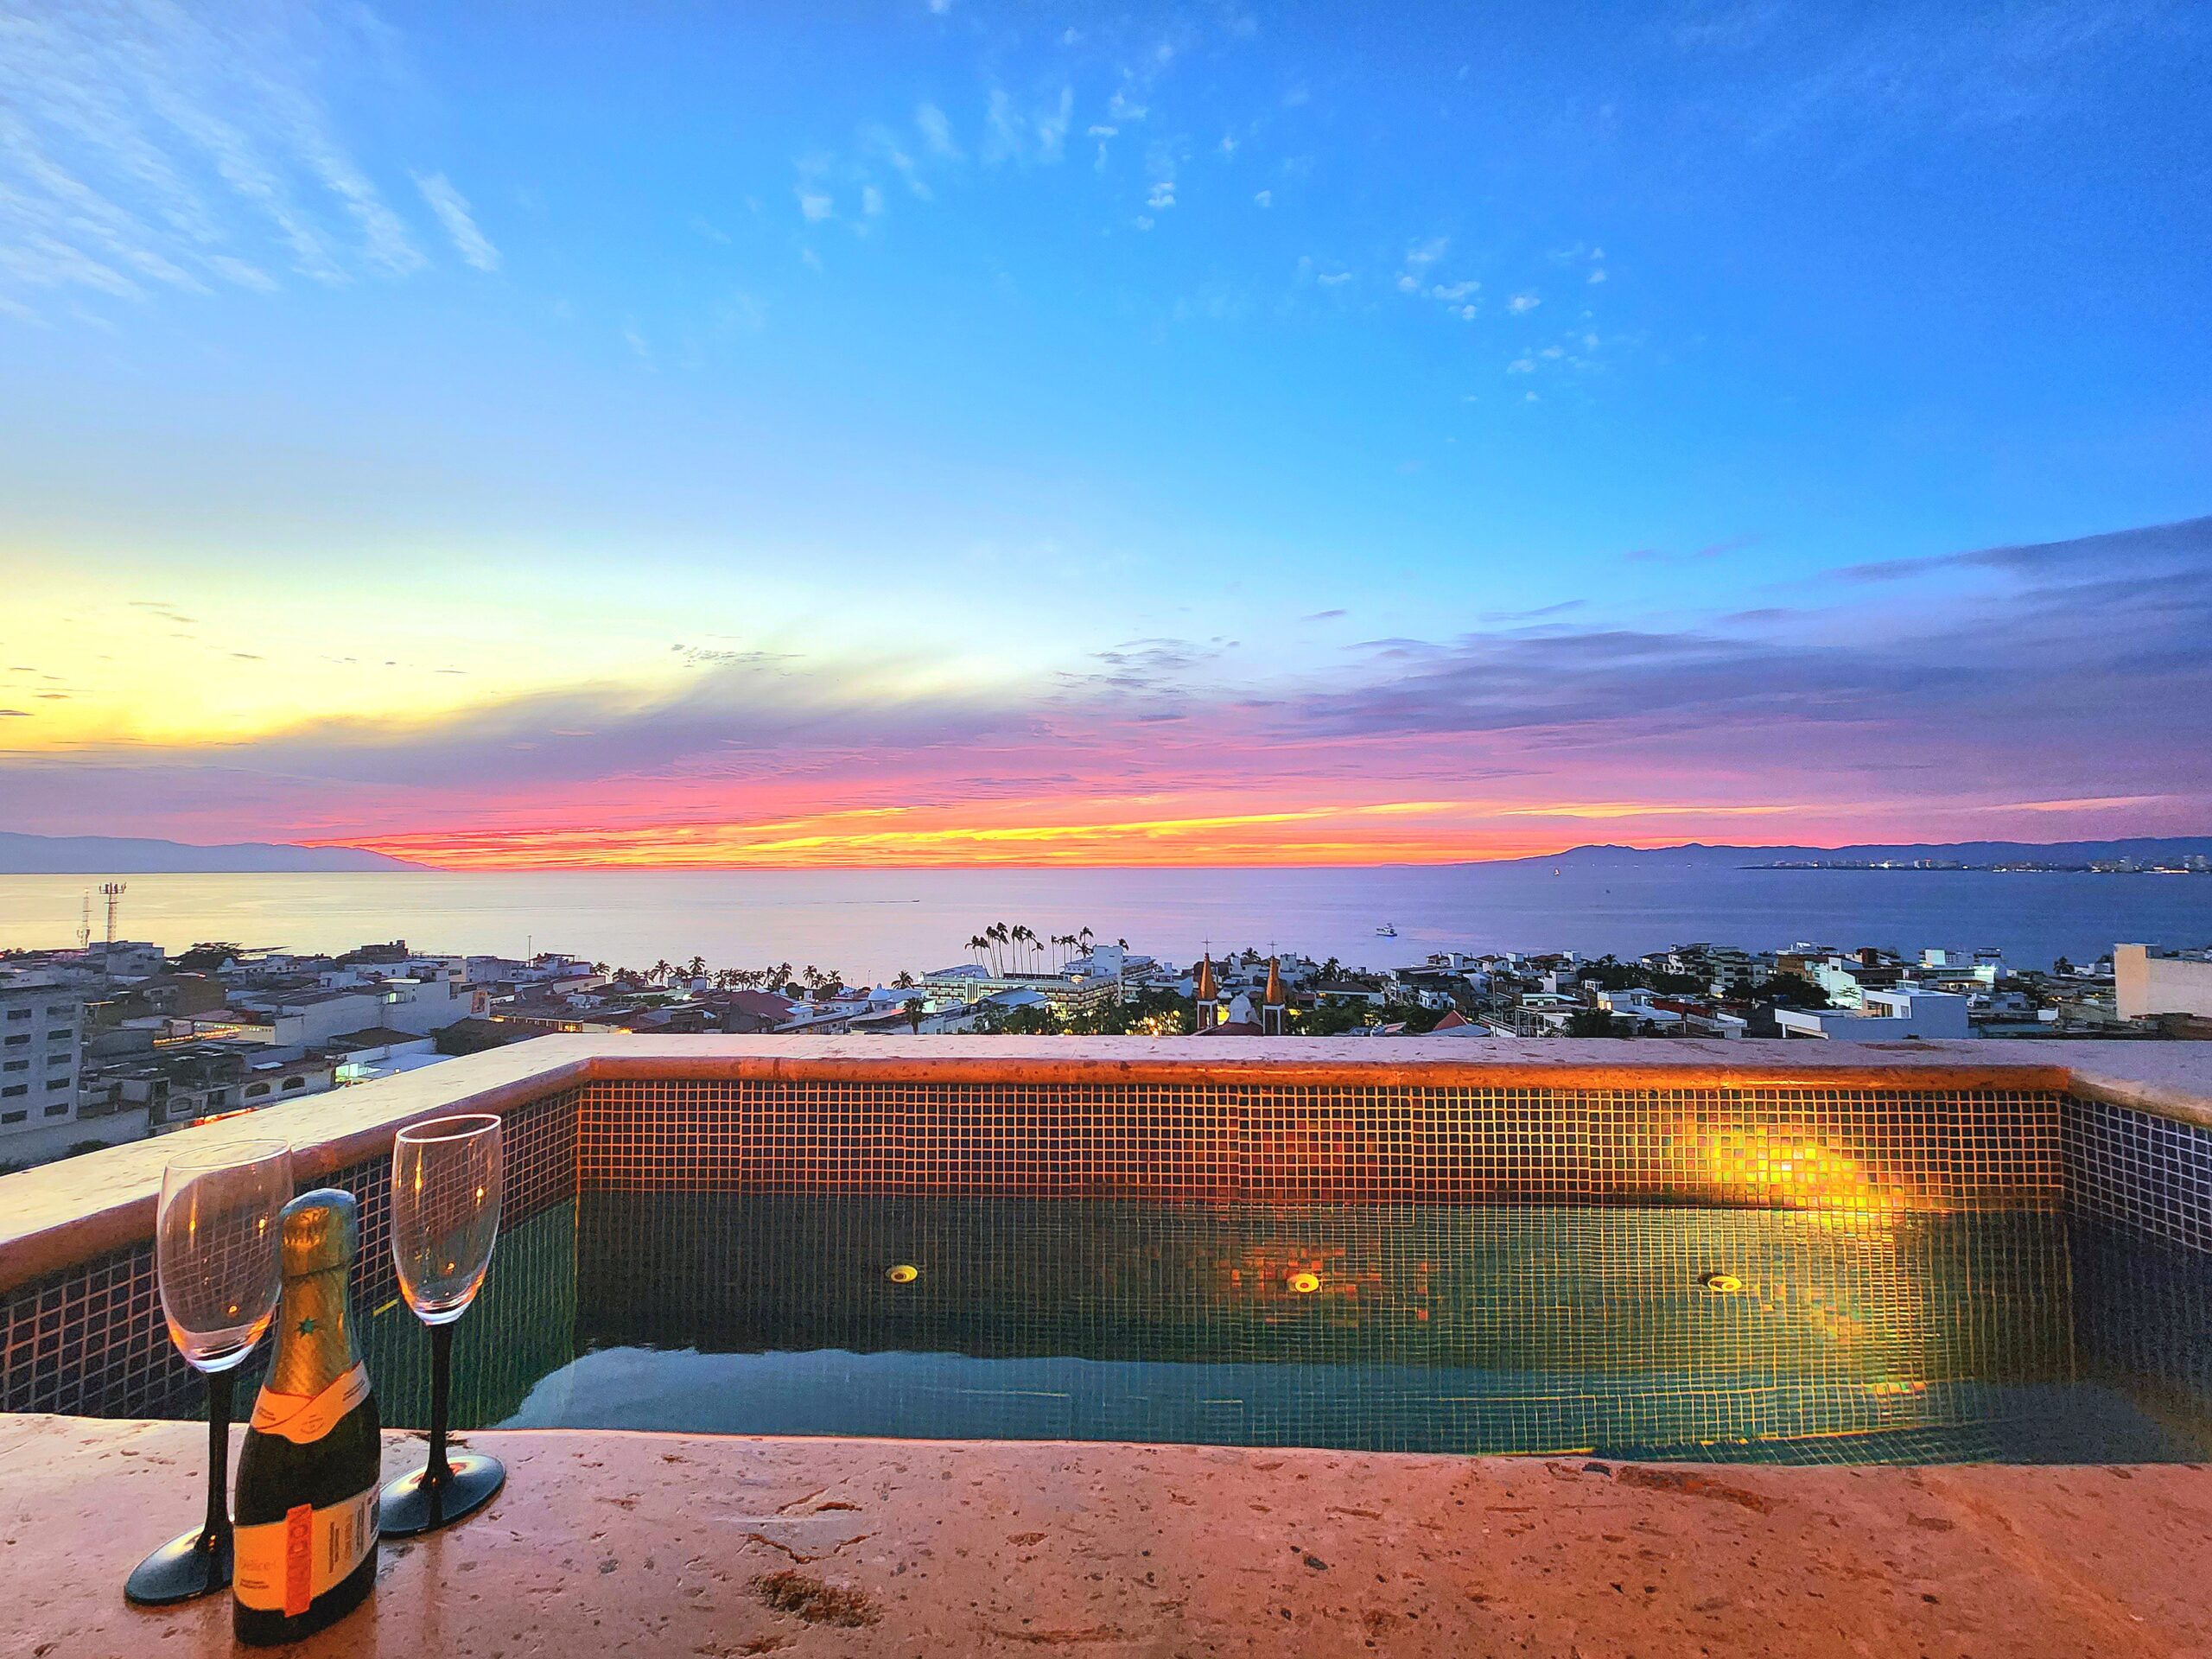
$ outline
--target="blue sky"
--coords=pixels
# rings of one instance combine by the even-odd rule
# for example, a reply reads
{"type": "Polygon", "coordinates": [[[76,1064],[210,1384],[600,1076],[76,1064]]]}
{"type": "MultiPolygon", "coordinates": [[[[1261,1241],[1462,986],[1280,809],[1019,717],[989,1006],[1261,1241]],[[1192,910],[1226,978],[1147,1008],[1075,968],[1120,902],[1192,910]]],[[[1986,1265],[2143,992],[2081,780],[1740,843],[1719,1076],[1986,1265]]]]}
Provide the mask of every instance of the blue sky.
{"type": "MultiPolygon", "coordinates": [[[[747,747],[760,689],[673,685],[671,672],[773,669],[779,707],[853,713],[1154,694],[1185,715],[1332,696],[1423,652],[1782,628],[1778,646],[1877,652],[2027,596],[2005,563],[1929,563],[1907,583],[1841,580],[1835,571],[2173,524],[2206,512],[2212,437],[2207,7],[2182,5],[1794,5],[1083,8],[1043,5],[582,8],[124,4],[113,15],[0,0],[0,86],[19,113],[0,124],[0,553],[28,579],[0,641],[54,706],[22,710],[23,827],[69,827],[138,801],[151,829],[209,827],[243,766],[253,810],[286,833],[461,832],[527,812],[447,790],[473,721],[512,735],[552,700],[639,717],[680,708],[686,740],[652,756],[690,824],[744,816],[691,792],[702,758],[747,747]],[[397,818],[340,805],[352,772],[296,753],[407,742],[423,756],[397,818]],[[181,676],[200,689],[188,715],[162,697],[181,676]]],[[[1980,805],[2152,796],[2158,776],[2045,776],[2027,700],[1992,718],[2019,751],[1980,805]]],[[[1688,794],[1643,765],[1618,791],[1661,807],[1865,806],[1697,773],[1688,794]]],[[[963,773],[937,805],[1050,797],[1065,780],[1033,756],[963,773]]],[[[2144,687],[2101,657],[2073,669],[2116,709],[2144,687]]],[[[1429,793],[1452,762],[1429,752],[1371,806],[1429,793]]],[[[1459,772],[1525,772],[1468,734],[1459,772]]],[[[1313,766],[1243,782],[1306,800],[1313,766]]],[[[1909,745],[1882,799],[1912,820],[1909,745]]],[[[2197,584],[2198,555],[2168,553],[2156,574],[2197,584]]],[[[1612,805],[1602,766],[1566,793],[1612,805]]]]}

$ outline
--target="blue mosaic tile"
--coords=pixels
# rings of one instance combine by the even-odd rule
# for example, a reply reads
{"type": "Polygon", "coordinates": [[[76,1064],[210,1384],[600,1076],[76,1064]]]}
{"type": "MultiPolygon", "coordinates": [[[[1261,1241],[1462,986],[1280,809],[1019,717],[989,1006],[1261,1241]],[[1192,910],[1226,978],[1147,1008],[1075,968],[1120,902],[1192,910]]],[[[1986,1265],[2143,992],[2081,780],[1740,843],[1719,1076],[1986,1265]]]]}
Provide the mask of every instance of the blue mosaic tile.
{"type": "Polygon", "coordinates": [[[2070,1098],[2062,1116],[2060,1147],[2069,1205],[2081,1213],[2196,1251],[2212,1253],[2212,1131],[2108,1103],[2070,1098]]]}

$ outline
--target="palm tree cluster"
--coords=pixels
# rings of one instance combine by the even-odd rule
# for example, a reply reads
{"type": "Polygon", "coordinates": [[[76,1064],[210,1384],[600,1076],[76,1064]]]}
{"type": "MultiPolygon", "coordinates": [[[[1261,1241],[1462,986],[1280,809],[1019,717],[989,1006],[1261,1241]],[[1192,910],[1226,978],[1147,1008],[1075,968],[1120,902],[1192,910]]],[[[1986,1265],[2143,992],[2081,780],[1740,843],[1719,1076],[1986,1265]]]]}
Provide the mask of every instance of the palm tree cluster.
{"type": "Polygon", "coordinates": [[[834,969],[826,970],[810,964],[798,970],[788,961],[757,969],[731,968],[710,969],[703,957],[696,955],[684,963],[673,963],[663,957],[644,970],[612,967],[605,963],[594,963],[595,971],[608,976],[619,988],[637,992],[652,988],[671,990],[704,979],[718,989],[761,989],[788,995],[819,995],[841,988],[843,977],[834,969]]]}
{"type": "Polygon", "coordinates": [[[995,976],[1024,973],[1065,972],[1071,962],[1089,953],[1095,935],[1088,925],[1069,933],[1040,937],[1025,925],[999,922],[986,927],[966,942],[977,963],[995,976]]]}

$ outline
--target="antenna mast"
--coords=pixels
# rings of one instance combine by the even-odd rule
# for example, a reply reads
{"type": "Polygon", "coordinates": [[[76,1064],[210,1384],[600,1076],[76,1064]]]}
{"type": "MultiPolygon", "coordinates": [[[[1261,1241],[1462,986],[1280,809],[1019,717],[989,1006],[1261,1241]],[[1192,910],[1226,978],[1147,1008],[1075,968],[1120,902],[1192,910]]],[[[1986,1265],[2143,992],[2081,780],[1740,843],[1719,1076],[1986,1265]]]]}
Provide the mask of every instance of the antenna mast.
{"type": "Polygon", "coordinates": [[[120,898],[127,890],[127,884],[121,882],[107,882],[99,889],[105,898],[106,919],[105,934],[106,953],[111,956],[117,938],[118,913],[120,898]]]}
{"type": "Polygon", "coordinates": [[[91,892],[88,888],[83,893],[80,909],[80,923],[76,935],[77,947],[80,952],[88,950],[91,937],[91,918],[90,906],[91,892]]]}

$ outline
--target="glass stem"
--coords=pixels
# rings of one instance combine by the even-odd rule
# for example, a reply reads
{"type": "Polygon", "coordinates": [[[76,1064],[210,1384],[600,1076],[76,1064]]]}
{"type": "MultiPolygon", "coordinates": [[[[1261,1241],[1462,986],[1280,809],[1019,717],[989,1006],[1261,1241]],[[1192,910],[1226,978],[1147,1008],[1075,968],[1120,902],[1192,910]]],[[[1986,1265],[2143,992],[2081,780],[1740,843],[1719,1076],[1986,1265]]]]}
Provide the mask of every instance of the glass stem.
{"type": "Polygon", "coordinates": [[[440,1491],[453,1478],[447,1450],[448,1422],[453,1324],[446,1323],[431,1327],[432,1360],[431,1433],[428,1465],[428,1482],[435,1492],[440,1491]]]}
{"type": "Polygon", "coordinates": [[[209,1467],[207,1516],[202,1535],[202,1548],[213,1552],[226,1541],[232,1530],[228,1505],[228,1456],[234,1381],[232,1372],[226,1370],[207,1375],[209,1438],[209,1467]]]}

